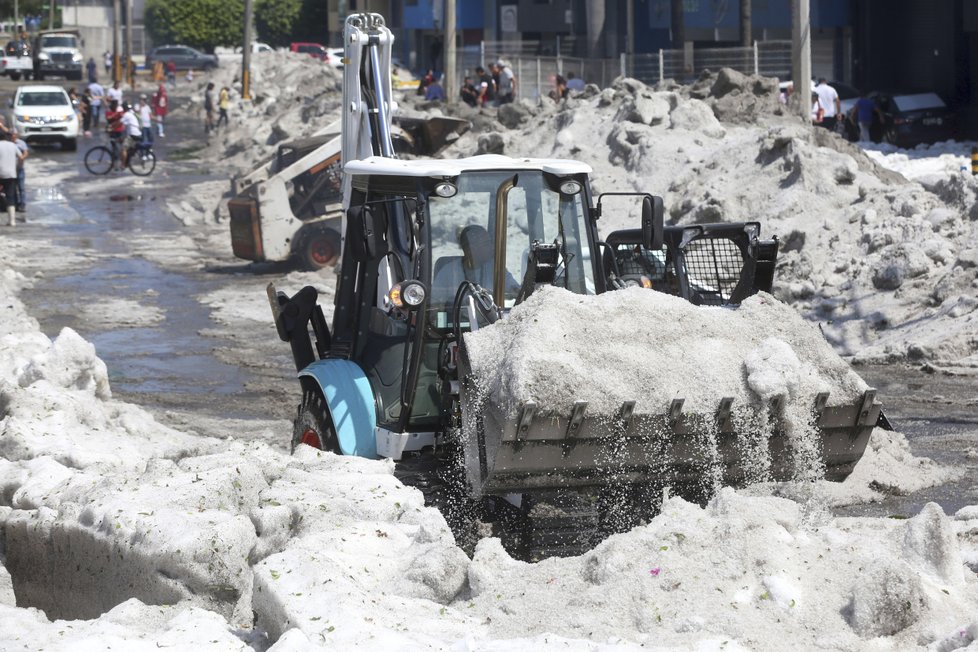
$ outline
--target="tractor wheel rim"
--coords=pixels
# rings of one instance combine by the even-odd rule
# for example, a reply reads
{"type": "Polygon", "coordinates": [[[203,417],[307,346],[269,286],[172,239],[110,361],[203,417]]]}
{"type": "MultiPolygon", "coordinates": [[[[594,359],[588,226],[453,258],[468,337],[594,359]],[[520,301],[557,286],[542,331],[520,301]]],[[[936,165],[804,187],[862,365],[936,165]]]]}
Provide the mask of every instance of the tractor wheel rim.
{"type": "Polygon", "coordinates": [[[321,450],[320,439],[318,434],[313,428],[307,428],[302,434],[300,440],[300,444],[305,444],[314,448],[321,450]]]}
{"type": "Polygon", "coordinates": [[[311,243],[310,250],[310,254],[313,261],[320,265],[327,265],[335,256],[333,248],[327,238],[317,238],[311,243]]]}

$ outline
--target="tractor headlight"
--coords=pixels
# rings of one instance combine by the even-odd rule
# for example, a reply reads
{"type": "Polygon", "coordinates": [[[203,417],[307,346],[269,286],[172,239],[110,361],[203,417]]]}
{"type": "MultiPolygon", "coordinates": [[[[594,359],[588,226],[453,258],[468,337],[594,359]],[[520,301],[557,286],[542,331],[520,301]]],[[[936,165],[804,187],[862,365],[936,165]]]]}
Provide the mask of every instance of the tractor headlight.
{"type": "Polygon", "coordinates": [[[437,184],[434,189],[436,195],[443,198],[450,198],[456,195],[457,191],[457,187],[454,184],[444,181],[437,184]]]}
{"type": "Polygon", "coordinates": [[[559,190],[561,194],[568,195],[575,195],[582,190],[582,186],[579,181],[572,179],[566,179],[559,184],[559,190]]]}
{"type": "Polygon", "coordinates": [[[420,282],[415,280],[411,280],[395,284],[388,293],[388,297],[392,305],[400,309],[414,309],[420,306],[426,300],[426,287],[420,282]]]}

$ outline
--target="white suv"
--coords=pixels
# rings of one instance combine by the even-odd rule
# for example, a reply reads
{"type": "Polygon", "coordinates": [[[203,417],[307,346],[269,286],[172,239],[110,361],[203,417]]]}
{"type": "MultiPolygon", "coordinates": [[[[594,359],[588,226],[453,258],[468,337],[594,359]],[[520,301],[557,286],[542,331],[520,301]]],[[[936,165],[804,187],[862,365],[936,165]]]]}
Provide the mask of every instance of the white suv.
{"type": "Polygon", "coordinates": [[[74,151],[77,147],[79,124],[75,110],[67,93],[63,88],[56,86],[18,86],[13,101],[13,112],[17,131],[26,142],[60,142],[63,150],[74,151]]]}

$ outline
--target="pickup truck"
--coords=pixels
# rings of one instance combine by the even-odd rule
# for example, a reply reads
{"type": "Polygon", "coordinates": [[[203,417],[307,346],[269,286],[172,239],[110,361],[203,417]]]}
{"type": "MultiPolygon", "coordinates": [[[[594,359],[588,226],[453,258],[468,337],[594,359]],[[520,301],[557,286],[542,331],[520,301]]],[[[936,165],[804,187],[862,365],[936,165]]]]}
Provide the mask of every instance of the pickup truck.
{"type": "Polygon", "coordinates": [[[8,76],[15,81],[19,80],[22,75],[25,79],[33,74],[33,60],[30,45],[28,42],[21,40],[11,40],[5,47],[0,58],[0,76],[8,76]]]}

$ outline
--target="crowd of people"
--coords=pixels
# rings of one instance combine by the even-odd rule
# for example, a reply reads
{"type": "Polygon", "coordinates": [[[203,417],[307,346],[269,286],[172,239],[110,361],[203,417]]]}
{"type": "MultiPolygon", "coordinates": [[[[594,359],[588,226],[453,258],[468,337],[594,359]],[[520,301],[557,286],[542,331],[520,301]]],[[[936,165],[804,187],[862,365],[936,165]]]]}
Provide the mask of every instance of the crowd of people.
{"type": "MultiPolygon", "coordinates": [[[[465,76],[460,91],[460,99],[471,107],[500,106],[514,102],[518,93],[518,79],[510,66],[505,60],[499,60],[490,65],[490,70],[486,71],[481,65],[474,68],[474,76],[465,76]]],[[[429,69],[419,82],[418,94],[424,96],[427,101],[445,101],[445,91],[433,69],[429,69]]]]}
{"type": "Polygon", "coordinates": [[[68,89],[69,95],[76,107],[82,124],[82,132],[85,137],[92,137],[92,129],[99,129],[104,115],[106,122],[106,130],[112,132],[116,126],[113,119],[118,111],[132,113],[139,124],[140,140],[151,144],[154,139],[154,124],[157,137],[165,137],[165,120],[169,110],[169,98],[164,84],[160,84],[151,97],[144,93],[140,94],[134,104],[126,101],[119,82],[114,82],[110,88],[106,89],[96,80],[89,83],[78,98],[75,88],[68,89]]]}
{"type": "MultiPolygon", "coordinates": [[[[465,75],[459,94],[460,99],[466,104],[474,108],[490,106],[498,107],[512,102],[516,99],[518,86],[516,76],[510,66],[503,59],[491,64],[489,72],[481,66],[474,67],[474,75],[465,75]]],[[[569,71],[566,78],[558,72],[553,75],[554,89],[549,92],[549,97],[555,101],[566,99],[571,91],[578,92],[585,90],[585,81],[569,71]]],[[[427,101],[445,100],[445,91],[433,70],[429,69],[419,82],[418,94],[424,96],[427,101]]]]}
{"type": "MultiPolygon", "coordinates": [[[[812,87],[810,116],[813,124],[830,130],[838,130],[847,120],[859,128],[858,142],[871,142],[870,129],[874,121],[883,121],[883,116],[875,101],[864,92],[860,96],[847,112],[843,112],[838,92],[823,77],[812,87]]],[[[784,88],[779,97],[782,104],[788,105],[793,93],[793,84],[788,83],[784,88]]]]}

